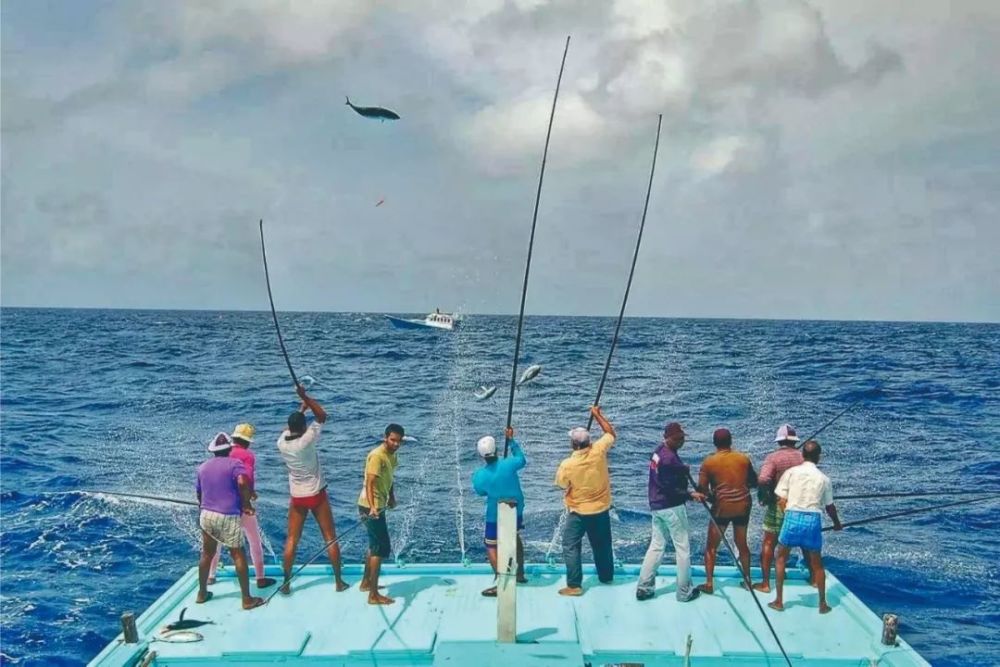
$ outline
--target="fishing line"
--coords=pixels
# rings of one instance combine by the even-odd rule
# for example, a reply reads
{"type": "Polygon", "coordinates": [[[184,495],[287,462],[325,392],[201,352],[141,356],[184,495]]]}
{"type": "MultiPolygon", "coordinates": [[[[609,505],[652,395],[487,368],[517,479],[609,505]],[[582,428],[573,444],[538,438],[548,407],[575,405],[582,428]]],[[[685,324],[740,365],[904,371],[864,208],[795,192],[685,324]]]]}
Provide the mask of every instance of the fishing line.
{"type": "MultiPolygon", "coordinates": [[[[517,375],[518,363],[522,334],[525,304],[537,219],[550,139],[560,87],[570,40],[570,36],[567,36],[566,43],[558,77],[549,120],[535,201],[521,296],[511,378],[506,424],[508,429],[512,427],[512,417],[517,375]]],[[[509,439],[505,437],[504,457],[508,457],[509,439]]]]}
{"type": "MultiPolygon", "coordinates": [[[[755,603],[764,619],[784,658],[788,666],[792,667],[792,663],[781,642],[763,607],[756,594],[749,571],[744,571],[741,563],[734,549],[729,542],[728,538],[715,519],[706,500],[702,500],[701,504],[707,511],[710,521],[720,533],[722,542],[733,559],[742,576],[746,588],[751,594],[755,603]]],[[[698,486],[688,470],[687,474],[690,482],[697,491],[698,486]]]]}
{"type": "MultiPolygon", "coordinates": [[[[861,398],[860,398],[845,408],[808,437],[799,442],[795,447],[797,449],[801,448],[805,442],[814,439],[842,416],[855,407],[868,399],[867,395],[861,398]]],[[[871,394],[879,388],[875,386],[875,388],[865,393],[867,394],[871,394]]]]}
{"type": "Polygon", "coordinates": [[[958,496],[981,495],[985,492],[981,490],[975,491],[957,491],[942,489],[942,490],[923,492],[896,492],[867,494],[847,495],[836,495],[834,500],[875,499],[891,498],[928,497],[939,497],[958,496]]]}
{"type": "MultiPolygon", "coordinates": [[[[641,219],[625,290],[611,344],[601,377],[593,405],[599,406],[603,391],[617,344],[622,323],[625,312],[634,275],[641,244],[654,177],[657,155],[662,123],[662,114],[659,114],[653,156],[641,219]]],[[[588,417],[587,430],[589,431],[593,423],[593,413],[588,417]]]]}
{"type": "MultiPolygon", "coordinates": [[[[841,524],[842,528],[847,528],[884,520],[923,513],[938,509],[943,509],[963,505],[1000,499],[1000,494],[996,494],[970,500],[965,500],[914,509],[843,523],[841,524]]],[[[833,526],[827,526],[822,529],[823,532],[833,530],[833,526]]]]}
{"type": "Polygon", "coordinates": [[[362,517],[357,523],[350,527],[332,540],[326,543],[308,560],[304,564],[297,568],[287,580],[283,580],[279,587],[266,598],[265,604],[269,603],[272,598],[280,592],[281,588],[288,584],[305,568],[311,564],[331,546],[338,543],[345,537],[358,527],[365,524],[366,518],[362,517]]]}
{"type": "Polygon", "coordinates": [[[168,497],[131,493],[103,491],[94,491],[84,490],[80,493],[99,494],[121,497],[133,498],[172,503],[196,507],[200,506],[198,502],[168,497]]]}
{"type": "Polygon", "coordinates": [[[275,308],[269,277],[263,229],[263,220],[261,219],[259,224],[260,232],[262,256],[266,283],[271,311],[277,335],[283,356],[294,384],[297,386],[299,382],[293,369],[286,348],[280,328],[275,308]]]}

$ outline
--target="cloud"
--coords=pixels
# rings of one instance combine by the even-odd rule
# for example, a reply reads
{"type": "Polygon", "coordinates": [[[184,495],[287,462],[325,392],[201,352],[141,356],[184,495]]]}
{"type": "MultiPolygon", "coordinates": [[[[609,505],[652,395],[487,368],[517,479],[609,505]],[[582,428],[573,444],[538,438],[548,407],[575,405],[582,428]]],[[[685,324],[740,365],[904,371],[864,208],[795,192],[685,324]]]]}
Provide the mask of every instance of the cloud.
{"type": "Polygon", "coordinates": [[[765,141],[760,137],[740,135],[726,135],[714,138],[696,149],[691,156],[690,163],[695,172],[704,176],[713,176],[727,173],[752,172],[758,169],[765,163],[767,156],[765,141]]]}

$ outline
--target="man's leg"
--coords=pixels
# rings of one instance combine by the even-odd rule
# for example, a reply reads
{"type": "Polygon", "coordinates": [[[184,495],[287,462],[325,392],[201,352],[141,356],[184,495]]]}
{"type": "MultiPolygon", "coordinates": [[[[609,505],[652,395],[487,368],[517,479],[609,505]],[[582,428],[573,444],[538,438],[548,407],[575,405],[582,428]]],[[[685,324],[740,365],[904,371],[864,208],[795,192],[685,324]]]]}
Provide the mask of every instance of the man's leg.
{"type": "Polygon", "coordinates": [[[251,559],[254,567],[256,578],[256,583],[259,588],[264,588],[272,585],[275,583],[274,579],[265,576],[265,571],[261,533],[257,517],[254,515],[243,514],[241,519],[244,531],[250,546],[251,559]]]}
{"type": "Polygon", "coordinates": [[[684,505],[666,510],[667,526],[674,546],[676,557],[677,585],[676,598],[680,601],[688,601],[697,597],[699,592],[693,590],[690,569],[690,533],[688,513],[684,505]]]}
{"type": "Polygon", "coordinates": [[[558,592],[563,595],[582,595],[582,574],[581,555],[582,539],[586,531],[582,517],[572,512],[568,512],[562,535],[563,549],[563,556],[567,571],[566,578],[567,585],[558,592]]]}
{"type": "Polygon", "coordinates": [[[335,576],[335,585],[338,592],[346,590],[349,586],[342,578],[342,566],[340,549],[336,535],[335,523],[328,499],[324,499],[312,512],[320,528],[324,540],[327,545],[327,551],[335,576]]]}
{"type": "Polygon", "coordinates": [[[233,560],[241,592],[243,609],[248,610],[263,605],[265,601],[261,598],[251,596],[249,592],[249,585],[248,566],[243,546],[229,549],[233,560]]]}
{"type": "Polygon", "coordinates": [[[722,534],[716,525],[715,521],[710,520],[708,527],[708,533],[705,554],[705,562],[706,580],[704,584],[698,586],[699,591],[709,594],[714,594],[714,569],[718,547],[722,539],[722,534]]]}
{"type": "Polygon", "coordinates": [[[380,512],[379,519],[368,518],[367,525],[369,532],[369,550],[371,554],[369,558],[368,568],[369,576],[368,604],[376,605],[386,605],[394,603],[394,599],[379,593],[379,578],[382,559],[391,556],[391,545],[388,532],[385,512],[380,512]]]}
{"type": "Polygon", "coordinates": [[[291,594],[290,580],[298,545],[308,510],[290,505],[288,511],[287,536],[283,556],[283,583],[281,587],[281,593],[285,595],[291,594]]]}
{"type": "Polygon", "coordinates": [[[747,526],[741,522],[734,522],[734,539],[736,544],[741,572],[745,588],[751,585],[752,581],[750,567],[750,553],[747,538],[747,526]]]}
{"type": "Polygon", "coordinates": [[[588,539],[593,553],[599,581],[606,584],[612,582],[614,577],[614,558],[612,546],[612,537],[610,515],[609,510],[598,514],[587,516],[585,522],[588,539]]]}
{"type": "Polygon", "coordinates": [[[220,561],[222,550],[221,548],[217,548],[211,562],[207,581],[208,585],[215,584],[218,565],[220,561]]]}
{"type": "Polygon", "coordinates": [[[207,589],[207,582],[212,561],[218,550],[218,542],[210,535],[206,531],[202,530],[202,549],[199,561],[199,591],[196,598],[196,603],[203,603],[211,599],[212,595],[207,589]]]}
{"type": "Polygon", "coordinates": [[[820,551],[806,551],[808,561],[810,565],[814,584],[818,590],[819,600],[819,612],[822,614],[830,613],[831,609],[826,600],[825,576],[825,572],[820,551]]]}
{"type": "Polygon", "coordinates": [[[667,527],[663,514],[667,510],[653,510],[651,521],[651,536],[649,545],[641,566],[636,592],[636,598],[643,600],[653,597],[655,590],[655,577],[665,549],[665,534],[667,527]]]}
{"type": "Polygon", "coordinates": [[[776,596],[775,600],[769,603],[769,607],[778,611],[783,611],[783,588],[786,570],[787,559],[790,551],[789,547],[779,543],[776,550],[776,596]]]}
{"type": "Polygon", "coordinates": [[[770,592],[770,573],[776,542],[777,544],[777,533],[766,530],[763,533],[763,537],[761,549],[761,569],[762,581],[754,585],[755,589],[765,593],[770,592]]]}

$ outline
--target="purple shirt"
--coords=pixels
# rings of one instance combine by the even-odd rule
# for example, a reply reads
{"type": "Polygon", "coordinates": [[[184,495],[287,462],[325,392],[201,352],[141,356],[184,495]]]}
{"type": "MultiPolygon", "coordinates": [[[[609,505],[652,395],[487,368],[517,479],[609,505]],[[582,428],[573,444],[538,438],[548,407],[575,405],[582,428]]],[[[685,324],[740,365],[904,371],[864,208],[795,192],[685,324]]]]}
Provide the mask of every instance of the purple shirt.
{"type": "Polygon", "coordinates": [[[682,505],[691,499],[688,489],[688,474],[689,468],[681,460],[676,452],[664,444],[659,447],[652,455],[649,463],[648,490],[649,505],[651,510],[660,510],[682,505]]]}
{"type": "Polygon", "coordinates": [[[196,489],[201,495],[201,509],[215,512],[226,515],[241,515],[241,501],[237,483],[237,479],[239,475],[247,476],[247,470],[239,459],[227,457],[213,457],[200,465],[197,471],[196,489]]]}

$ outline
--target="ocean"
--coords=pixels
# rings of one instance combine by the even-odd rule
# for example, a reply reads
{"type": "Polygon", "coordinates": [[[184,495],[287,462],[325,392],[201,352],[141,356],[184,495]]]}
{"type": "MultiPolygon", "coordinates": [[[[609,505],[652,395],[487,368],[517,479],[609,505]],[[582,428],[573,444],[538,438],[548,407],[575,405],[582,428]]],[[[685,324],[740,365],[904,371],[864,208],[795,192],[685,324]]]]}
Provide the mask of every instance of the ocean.
{"type": "MultiPolygon", "coordinates": [[[[274,442],[297,401],[267,312],[4,309],[0,313],[0,622],[0,662],[21,665],[83,665],[117,634],[122,611],[141,612],[197,560],[198,536],[196,509],[168,503],[117,498],[100,492],[146,493],[192,500],[194,472],[212,435],[247,420],[256,424],[258,508],[270,553],[282,551],[288,482],[274,442]]],[[[617,518],[613,522],[615,553],[624,562],[640,562],[649,537],[646,497],[647,462],[667,421],[680,420],[693,440],[709,440],[715,427],[726,426],[759,468],[780,423],[791,422],[804,436],[859,399],[864,399],[821,434],[824,468],[838,493],[937,492],[927,499],[845,500],[837,504],[844,521],[958,500],[949,491],[1000,491],[1000,325],[969,324],[662,319],[626,318],[602,403],[620,436],[610,460],[617,518]]],[[[470,490],[478,437],[489,434],[502,438],[516,322],[511,316],[469,316],[455,332],[396,330],[379,314],[279,313],[292,361],[331,416],[321,442],[321,455],[340,532],[354,524],[365,456],[389,421],[401,423],[417,440],[400,449],[396,486],[400,507],[390,518],[391,537],[399,557],[409,562],[482,561],[483,502],[470,490]],[[481,383],[499,386],[493,398],[478,402],[472,394],[481,383]]],[[[1000,664],[1000,505],[994,501],[926,513],[825,535],[825,564],[874,611],[900,614],[900,634],[936,666],[1000,664]]],[[[528,317],[520,365],[542,364],[542,374],[517,391],[513,422],[530,462],[521,477],[526,492],[526,557],[533,563],[561,553],[554,534],[561,512],[561,495],[552,483],[556,464],[569,453],[567,430],[586,423],[614,328],[614,318],[528,317]]],[[[692,504],[693,555],[701,563],[707,522],[705,511],[692,504]]],[[[347,562],[358,562],[365,547],[364,531],[353,531],[343,546],[347,562]]],[[[687,442],[680,455],[695,467],[712,449],[707,443],[687,442]]],[[[309,523],[299,553],[302,562],[321,545],[319,530],[309,523]]],[[[756,565],[762,512],[755,507],[749,535],[756,565]]]]}

